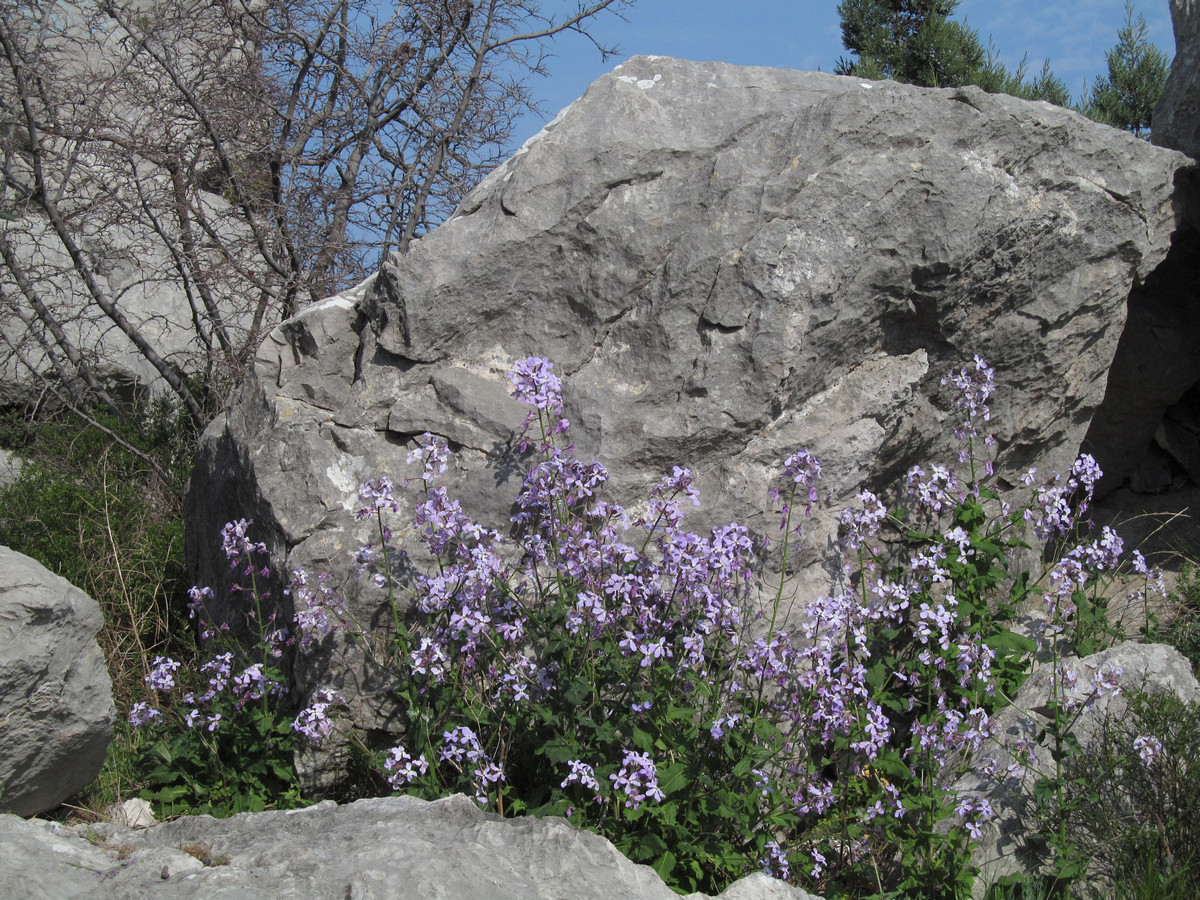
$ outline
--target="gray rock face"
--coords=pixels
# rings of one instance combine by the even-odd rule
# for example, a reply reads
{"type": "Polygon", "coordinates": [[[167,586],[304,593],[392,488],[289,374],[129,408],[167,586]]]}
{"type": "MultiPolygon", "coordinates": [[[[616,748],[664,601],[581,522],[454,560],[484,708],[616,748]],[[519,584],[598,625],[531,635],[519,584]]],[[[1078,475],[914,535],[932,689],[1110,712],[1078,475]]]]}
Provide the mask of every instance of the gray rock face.
{"type": "MultiPolygon", "coordinates": [[[[1102,404],[1132,291],[1164,266],[1174,232],[1192,219],[1187,159],[1055,107],[969,89],[935,90],[819,74],[638,57],[606,76],[472,192],[452,219],[390,262],[358,295],[331,299],[280,325],[264,344],[238,400],[204,435],[189,497],[192,571],[221,598],[229,575],[216,538],[224,521],[248,516],[270,549],[280,598],[282,574],[300,565],[333,570],[358,621],[376,620],[381,596],[352,583],[352,553],[371,533],[353,520],[355,488],[373,474],[405,478],[404,453],[425,430],[449,439],[458,455],[446,483],[469,515],[492,527],[506,527],[521,477],[514,441],[524,412],[509,399],[504,373],[520,356],[549,356],[566,382],[567,411],[579,455],[601,459],[613,475],[611,499],[630,505],[675,464],[694,469],[704,505],[688,520],[695,530],[735,519],[761,534],[775,533],[765,493],[784,456],[806,446],[823,460],[822,504],[795,577],[803,593],[828,589],[821,558],[843,504],[862,488],[893,487],[907,466],[954,459],[953,420],[941,376],[980,353],[997,369],[994,419],[1000,470],[1011,480],[1032,463],[1043,473],[1068,467],[1102,404]]],[[[302,687],[338,687],[360,727],[384,727],[388,716],[355,649],[338,644],[331,653],[300,658],[295,676],[302,687]]],[[[1173,397],[1172,389],[1140,401],[1141,433],[1117,425],[1088,438],[1102,465],[1136,469],[1173,397]]],[[[338,768],[331,760],[307,770],[311,785],[328,784],[338,768]]],[[[1140,378],[1136,364],[1122,383],[1133,392],[1140,378]]]]}
{"type": "Polygon", "coordinates": [[[0,811],[28,817],[53,808],[89,784],[100,771],[113,731],[115,715],[111,680],[95,636],[103,625],[100,608],[94,600],[35,561],[5,547],[0,547],[0,708],[4,708],[4,724],[0,732],[0,811]]]}
{"type": "MultiPolygon", "coordinates": [[[[8,897],[103,898],[149,897],[215,900],[266,897],[293,900],[340,897],[421,900],[436,898],[614,900],[618,898],[666,900],[676,897],[651,868],[631,863],[602,837],[576,829],[563,819],[504,819],[482,812],[462,795],[430,803],[406,797],[363,800],[340,807],[329,801],[305,810],[240,815],[224,820],[192,816],[139,831],[115,825],[69,827],[0,815],[0,841],[7,850],[0,858],[0,895],[8,897]]],[[[764,876],[752,876],[732,885],[721,897],[749,900],[819,900],[810,894],[764,876]]]]}
{"type": "MultiPolygon", "coordinates": [[[[1192,672],[1190,662],[1173,647],[1163,644],[1144,644],[1129,641],[1082,659],[1067,656],[1062,662],[1064,669],[1078,676],[1074,688],[1062,689],[1061,700],[1084,704],[1091,690],[1093,676],[1104,671],[1119,671],[1122,691],[1139,690],[1172,694],[1187,703],[1200,702],[1200,685],[1192,672]]],[[[974,895],[981,900],[988,885],[1009,874],[1025,871],[1029,860],[1023,857],[1025,828],[1022,818],[1036,778],[1028,769],[1020,786],[1011,785],[997,797],[988,783],[973,775],[964,777],[954,786],[961,794],[990,797],[993,804],[1000,800],[1003,810],[996,820],[984,827],[984,836],[973,858],[981,871],[974,895]]],[[[1021,740],[1033,743],[1048,720],[1037,712],[1054,699],[1054,666],[1042,662],[1033,669],[1011,705],[996,716],[994,735],[1008,747],[1021,740]]],[[[1107,693],[1085,708],[1077,720],[1075,733],[1084,748],[1094,740],[1099,724],[1107,714],[1120,716],[1127,705],[1124,693],[1113,696],[1107,693]]],[[[1003,751],[993,755],[1001,771],[1013,762],[1014,757],[1003,751]]],[[[1039,764],[1052,770],[1048,748],[1038,746],[1039,764]]]]}
{"type": "Polygon", "coordinates": [[[1151,139],[1155,144],[1184,152],[1193,157],[1200,156],[1200,8],[1195,0],[1169,0],[1176,46],[1175,54],[1163,93],[1153,112],[1153,126],[1151,139]]]}

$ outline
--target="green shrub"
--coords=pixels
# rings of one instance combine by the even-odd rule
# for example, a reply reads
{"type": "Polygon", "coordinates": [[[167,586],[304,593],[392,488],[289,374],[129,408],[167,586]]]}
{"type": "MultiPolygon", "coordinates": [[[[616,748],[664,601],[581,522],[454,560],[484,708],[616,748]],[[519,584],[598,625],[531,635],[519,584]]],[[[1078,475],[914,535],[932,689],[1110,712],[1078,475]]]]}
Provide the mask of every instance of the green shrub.
{"type": "Polygon", "coordinates": [[[1200,792],[1195,788],[1200,761],[1200,705],[1183,702],[1171,694],[1134,691],[1129,693],[1127,709],[1103,717],[1096,739],[1066,760],[1061,811],[1079,857],[1087,861],[1087,878],[1081,881],[1094,896],[1162,899],[1196,897],[1196,881],[1200,876],[1200,792]]]}

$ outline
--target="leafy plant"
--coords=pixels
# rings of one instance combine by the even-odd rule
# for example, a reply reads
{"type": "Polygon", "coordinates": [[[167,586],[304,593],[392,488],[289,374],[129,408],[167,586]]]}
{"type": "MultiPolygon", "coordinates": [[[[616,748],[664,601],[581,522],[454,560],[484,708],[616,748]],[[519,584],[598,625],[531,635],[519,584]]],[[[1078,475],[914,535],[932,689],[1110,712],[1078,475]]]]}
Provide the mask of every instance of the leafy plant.
{"type": "MultiPolygon", "coordinates": [[[[274,628],[273,618],[263,618],[257,578],[264,575],[253,559],[266,553],[266,547],[247,538],[248,523],[243,520],[224,527],[223,547],[232,568],[241,568],[249,582],[246,618],[259,639],[249,659],[235,647],[214,653],[194,672],[170,657],[157,656],[144,680],[152,697],[134,704],[130,714],[147,787],[142,792],[143,798],[157,803],[160,814],[203,813],[220,817],[272,808],[293,808],[304,805],[291,756],[295,739],[290,712],[284,700],[288,691],[278,666],[289,642],[286,629],[274,628]]],[[[205,622],[205,605],[212,591],[191,589],[190,615],[200,618],[201,639],[210,643],[209,650],[221,650],[223,632],[205,622]]]]}
{"type": "Polygon", "coordinates": [[[1174,611],[1170,620],[1164,625],[1152,620],[1148,635],[1152,639],[1171,644],[1190,660],[1194,673],[1200,673],[1200,569],[1195,562],[1187,562],[1181,568],[1175,588],[1169,598],[1174,611]]]}
{"type": "MultiPolygon", "coordinates": [[[[992,771],[990,714],[1017,690],[1036,644],[1008,628],[1018,605],[1041,595],[1050,612],[1039,640],[1064,647],[1103,642],[1109,631],[1100,584],[1123,550],[1114,532],[1062,552],[1038,579],[1010,571],[1011,553],[1024,548],[1027,519],[1039,541],[1070,536],[1100,471],[1083,457],[1065,479],[1026,479],[1033,496],[1028,508],[1012,510],[991,485],[990,437],[982,432],[993,375],[982,359],[948,377],[960,415],[962,477],[945,466],[912,470],[905,481],[915,512],[891,514],[874,494],[863,491],[840,518],[848,578],[841,591],[808,602],[793,623],[778,620],[785,582],[761,615],[752,602],[754,548],[745,529],[733,523],[703,536],[684,529],[683,507],[699,501],[690,471],[678,467],[652,490],[642,514],[633,515],[601,498],[607,471],[572,455],[561,410],[561,385],[547,360],[520,360],[511,376],[517,399],[533,407],[526,421],[534,457],[516,506],[517,553],[504,548],[501,534],[472,522],[436,480],[450,459],[446,444],[427,435],[408,459],[423,466],[414,526],[438,561],[436,573],[419,576],[411,614],[402,616],[388,518],[400,509],[391,479],[381,476],[362,485],[359,516],[375,520],[380,541],[358,552],[382,592],[393,624],[392,644],[382,648],[351,621],[329,585],[300,572],[293,586],[301,648],[344,628],[391,671],[408,729],[381,764],[392,787],[429,798],[463,790],[502,814],[560,814],[605,835],[633,859],[652,865],[677,889],[716,891],[754,867],[805,883],[831,896],[966,896],[975,877],[968,853],[995,811],[984,797],[955,797],[949,786],[964,767],[992,771]],[[877,536],[890,527],[906,552],[898,556],[877,536]]],[[[805,450],[784,460],[784,478],[773,491],[780,513],[782,569],[818,494],[821,463],[805,450]]],[[[297,719],[296,727],[317,742],[336,728],[337,697],[326,694],[297,719]]],[[[1069,744],[1071,720],[1063,716],[1052,733],[1069,744]]]]}
{"type": "MultiPolygon", "coordinates": [[[[651,865],[676,889],[719,892],[733,879],[757,868],[836,897],[966,897],[976,874],[969,855],[995,811],[986,796],[957,795],[950,786],[967,769],[999,783],[1035,764],[1033,745],[1009,748],[1017,761],[999,770],[991,714],[1016,692],[1039,645],[1059,657],[1112,639],[1102,582],[1119,567],[1123,544],[1110,528],[1088,543],[1073,540],[1100,470],[1082,456],[1065,478],[1025,476],[1029,505],[1013,509],[994,486],[986,423],[993,373],[981,359],[946,378],[959,419],[959,467],[914,467],[905,479],[912,510],[892,512],[868,490],[841,514],[839,536],[846,578],[830,595],[805,601],[798,615],[783,621],[786,575],[770,588],[765,610],[755,600],[754,562],[762,548],[735,522],[702,535],[685,529],[684,507],[700,503],[691,472],[678,466],[655,486],[637,513],[603,500],[606,469],[577,459],[568,442],[560,382],[546,359],[520,360],[510,376],[517,399],[531,406],[522,451],[533,455],[512,517],[516,544],[471,520],[437,480],[451,458],[446,443],[426,434],[408,457],[421,467],[413,526],[438,563],[405,599],[395,572],[410,568],[394,546],[390,523],[401,507],[390,477],[372,478],[358,490],[359,518],[373,521],[379,540],[357,551],[362,573],[374,579],[392,633],[379,636],[351,619],[328,578],[300,571],[293,576],[294,636],[264,618],[255,580],[263,575],[246,521],[225,526],[225,555],[249,577],[245,610],[259,642],[245,657],[230,650],[201,667],[209,690],[187,692],[174,682],[180,665],[156,658],[146,683],[169,703],[135,707],[133,719],[145,732],[157,800],[222,812],[301,802],[285,756],[291,745],[276,660],[328,640],[355,639],[391,680],[405,729],[375,763],[392,788],[430,799],[464,791],[502,815],[561,815],[604,835],[633,860],[651,865]],[[1028,549],[1027,530],[1054,549],[1037,578],[1015,569],[1014,553],[1028,549]],[[1040,598],[1047,614],[1034,636],[1020,636],[1009,628],[1017,610],[1040,598]]],[[[783,476],[772,491],[780,521],[780,572],[819,500],[820,461],[802,449],[783,461],[783,476]]],[[[1042,781],[1043,795],[1057,802],[1070,791],[1075,715],[1071,671],[1058,665],[1044,735],[1053,765],[1042,781]]],[[[289,724],[294,734],[319,743],[340,727],[338,695],[323,690],[289,724]]],[[[210,591],[193,587],[191,607],[202,617],[210,591]]],[[[1057,857],[1059,877],[1072,879],[1065,840],[1057,857]]],[[[1104,671],[1092,691],[1112,691],[1117,672],[1104,671]]],[[[362,754],[371,753],[366,737],[351,734],[362,754]]]]}

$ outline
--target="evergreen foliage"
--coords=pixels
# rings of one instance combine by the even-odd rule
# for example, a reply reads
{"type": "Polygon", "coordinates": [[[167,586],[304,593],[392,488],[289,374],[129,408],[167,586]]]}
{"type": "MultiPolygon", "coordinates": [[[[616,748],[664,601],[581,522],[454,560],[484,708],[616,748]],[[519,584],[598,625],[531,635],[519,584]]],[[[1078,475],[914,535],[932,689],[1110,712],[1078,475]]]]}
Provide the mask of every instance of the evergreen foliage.
{"type": "Polygon", "coordinates": [[[984,48],[976,31],[950,18],[958,5],[958,0],[844,0],[838,5],[844,46],[858,59],[839,58],[835,73],[873,79],[888,78],[927,87],[951,87],[977,85],[990,93],[1006,93],[1026,99],[1044,100],[1066,106],[1070,98],[1064,83],[1053,74],[1047,61],[1038,77],[1026,81],[1026,60],[1012,73],[1000,62],[993,47],[984,48]]]}
{"type": "Polygon", "coordinates": [[[1149,137],[1153,110],[1163,90],[1171,62],[1164,53],[1147,39],[1148,27],[1143,16],[1135,13],[1131,0],[1126,1],[1126,25],[1118,31],[1118,43],[1106,53],[1108,75],[1096,77],[1082,104],[1083,110],[1090,118],[1131,132],[1138,137],[1149,137]]]}

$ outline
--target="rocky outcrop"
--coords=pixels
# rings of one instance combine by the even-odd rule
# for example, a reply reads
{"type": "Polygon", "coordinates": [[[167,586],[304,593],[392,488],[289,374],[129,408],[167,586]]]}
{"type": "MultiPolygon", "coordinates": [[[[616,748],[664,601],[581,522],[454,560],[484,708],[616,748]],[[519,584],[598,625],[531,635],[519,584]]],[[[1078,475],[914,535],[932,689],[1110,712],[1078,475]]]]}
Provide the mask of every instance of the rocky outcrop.
{"type": "MultiPolygon", "coordinates": [[[[405,478],[404,454],[424,431],[444,436],[457,452],[447,483],[468,514],[492,527],[506,527],[523,463],[515,443],[523,412],[509,397],[504,372],[520,356],[548,356],[565,379],[568,414],[579,455],[600,458],[612,473],[612,499],[629,504],[676,464],[694,468],[704,503],[689,522],[697,530],[733,518],[763,535],[774,532],[764,493],[784,456],[806,446],[824,461],[821,510],[796,574],[799,591],[828,589],[821,553],[832,539],[840,506],[862,488],[895,486],[897,475],[916,462],[950,461],[956,449],[942,375],[981,353],[996,369],[995,427],[1002,475],[1066,469],[1085,439],[1104,467],[1131,472],[1145,456],[1166,410],[1189,387],[1193,362],[1163,355],[1129,369],[1115,386],[1109,372],[1128,312],[1155,278],[1195,285],[1195,255],[1171,252],[1173,238],[1194,221],[1190,160],[1059,108],[969,88],[938,90],[827,75],[638,57],[605,76],[468,196],[452,219],[398,256],[356,295],[333,298],[280,325],[265,342],[237,401],[203,438],[188,501],[194,576],[223,597],[229,574],[216,537],[224,521],[251,516],[271,555],[275,597],[282,598],[282,574],[300,565],[334,572],[358,621],[376,621],[381,596],[354,584],[352,553],[371,533],[353,519],[355,488],[373,474],[405,478]],[[1126,401],[1148,369],[1170,369],[1169,386],[1140,396],[1137,422],[1088,431],[1098,411],[1126,401]]],[[[332,654],[303,656],[294,675],[303,688],[338,687],[360,728],[386,728],[389,717],[355,648],[339,644],[332,654]]],[[[311,785],[326,785],[338,767],[315,762],[305,771],[311,785]]]]}
{"type": "MultiPolygon", "coordinates": [[[[142,830],[113,825],[67,826],[0,815],[0,896],[89,899],[145,897],[217,900],[252,897],[417,900],[444,898],[615,900],[670,900],[676,896],[649,867],[632,864],[602,837],[577,829],[562,819],[503,818],[480,811],[472,801],[460,795],[430,803],[407,797],[369,799],[340,807],[329,801],[304,810],[239,815],[226,820],[192,816],[142,830]]],[[[738,881],[720,895],[727,900],[819,900],[808,893],[760,874],[738,881]]]]}
{"type": "Polygon", "coordinates": [[[96,636],[103,624],[100,608],[93,599],[25,555],[0,546],[0,706],[4,711],[4,724],[0,732],[0,811],[28,817],[53,808],[89,784],[99,772],[113,733],[115,714],[111,680],[96,636]]]}
{"type": "Polygon", "coordinates": [[[1176,46],[1175,54],[1164,90],[1153,112],[1151,140],[1157,145],[1181,151],[1193,157],[1200,156],[1200,7],[1195,0],[1169,0],[1176,46]]]}

